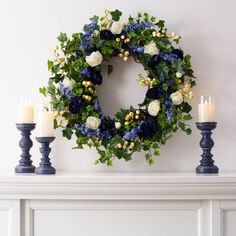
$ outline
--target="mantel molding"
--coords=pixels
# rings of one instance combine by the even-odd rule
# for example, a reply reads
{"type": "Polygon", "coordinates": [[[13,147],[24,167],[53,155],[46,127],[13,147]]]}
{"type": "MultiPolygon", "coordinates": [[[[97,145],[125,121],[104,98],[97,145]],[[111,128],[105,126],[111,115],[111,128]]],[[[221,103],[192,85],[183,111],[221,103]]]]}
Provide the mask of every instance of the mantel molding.
{"type": "Polygon", "coordinates": [[[37,176],[33,174],[29,174],[17,175],[9,173],[0,173],[0,198],[5,199],[91,199],[111,200],[122,199],[139,200],[193,199],[235,199],[236,195],[236,173],[227,173],[216,175],[198,176],[192,173],[162,173],[158,174],[154,173],[105,173],[96,174],[82,173],[74,173],[62,172],[52,176],[37,176]]]}

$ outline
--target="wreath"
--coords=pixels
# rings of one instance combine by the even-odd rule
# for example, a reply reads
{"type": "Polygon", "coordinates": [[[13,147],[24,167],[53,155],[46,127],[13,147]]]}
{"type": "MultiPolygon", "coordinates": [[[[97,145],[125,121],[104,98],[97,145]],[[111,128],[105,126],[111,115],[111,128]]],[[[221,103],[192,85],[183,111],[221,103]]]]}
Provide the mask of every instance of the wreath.
{"type": "Polygon", "coordinates": [[[181,37],[175,33],[168,33],[163,20],[158,20],[154,17],[147,14],[138,13],[137,17],[128,17],[128,23],[124,24],[119,20],[122,14],[119,10],[111,11],[105,10],[103,17],[93,16],[89,24],[85,25],[82,33],[74,33],[69,39],[65,33],[61,33],[58,37],[59,44],[54,51],[55,60],[48,60],[48,69],[52,75],[46,87],[40,88],[40,92],[46,96],[50,95],[52,105],[55,110],[55,127],[61,127],[64,138],[71,139],[72,135],[76,136],[76,148],[81,148],[85,145],[96,148],[100,156],[95,163],[105,163],[110,167],[114,158],[123,159],[127,161],[132,160],[132,153],[144,150],[146,160],[150,165],[154,163],[154,156],[158,156],[160,145],[164,145],[169,138],[179,129],[191,134],[191,129],[185,122],[193,118],[190,113],[191,107],[187,100],[193,97],[191,89],[195,84],[193,72],[190,61],[191,56],[185,54],[178,44],[181,37]],[[108,76],[113,70],[113,65],[109,64],[109,59],[119,56],[126,63],[131,57],[138,63],[142,63],[147,75],[137,74],[137,84],[148,87],[142,104],[138,104],[136,108],[132,106],[128,109],[121,109],[111,118],[103,114],[96,93],[96,87],[102,84],[103,80],[102,73],[106,64],[108,76]]]}

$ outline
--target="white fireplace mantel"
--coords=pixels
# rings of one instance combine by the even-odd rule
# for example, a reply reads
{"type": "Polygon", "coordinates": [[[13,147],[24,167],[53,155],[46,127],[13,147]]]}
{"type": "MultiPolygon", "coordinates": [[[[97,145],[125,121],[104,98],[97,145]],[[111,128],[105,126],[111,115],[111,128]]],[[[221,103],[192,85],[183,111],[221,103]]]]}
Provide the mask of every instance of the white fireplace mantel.
{"type": "Polygon", "coordinates": [[[236,199],[236,173],[225,173],[217,175],[198,175],[191,173],[132,173],[128,174],[122,173],[95,174],[87,173],[72,173],[60,172],[55,175],[42,175],[26,174],[0,173],[0,198],[26,198],[37,199],[41,198],[66,199],[80,199],[84,198],[89,199],[138,199],[218,199],[236,199]]]}
{"type": "Polygon", "coordinates": [[[232,236],[236,234],[236,180],[236,173],[222,173],[218,175],[197,175],[192,173],[97,173],[72,173],[60,172],[52,176],[37,176],[33,174],[0,173],[0,236],[49,236],[53,235],[62,236],[67,235],[74,236],[78,235],[89,236],[95,235],[100,236],[120,235],[139,236],[145,235],[178,236],[182,235],[195,236],[232,236]],[[118,219],[120,231],[115,228],[118,219]],[[95,227],[89,227],[90,223],[95,227]],[[122,232],[121,228],[127,230],[122,232]],[[128,221],[132,217],[132,222],[128,221]]]}

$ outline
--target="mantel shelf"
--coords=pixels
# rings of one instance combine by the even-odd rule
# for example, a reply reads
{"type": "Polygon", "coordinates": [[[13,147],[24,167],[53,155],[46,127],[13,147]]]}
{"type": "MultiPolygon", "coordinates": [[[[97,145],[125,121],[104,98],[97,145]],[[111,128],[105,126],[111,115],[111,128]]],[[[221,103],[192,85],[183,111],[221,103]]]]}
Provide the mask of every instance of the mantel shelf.
{"type": "Polygon", "coordinates": [[[236,173],[222,173],[218,175],[197,175],[193,173],[85,173],[59,172],[55,175],[43,175],[6,173],[1,172],[0,175],[0,198],[32,198],[38,199],[47,197],[49,199],[91,199],[95,198],[106,199],[167,199],[216,199],[220,198],[229,199],[235,199],[236,195],[236,173]]]}

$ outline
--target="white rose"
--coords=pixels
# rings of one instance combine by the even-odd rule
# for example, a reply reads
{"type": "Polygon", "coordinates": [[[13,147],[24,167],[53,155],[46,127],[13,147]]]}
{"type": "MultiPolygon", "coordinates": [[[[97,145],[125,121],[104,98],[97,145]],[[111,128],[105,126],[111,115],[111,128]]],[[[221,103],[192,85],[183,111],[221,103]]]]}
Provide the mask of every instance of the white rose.
{"type": "Polygon", "coordinates": [[[63,80],[63,84],[64,86],[69,88],[72,89],[75,84],[75,81],[72,79],[67,78],[69,77],[65,77],[63,80]]]}
{"type": "Polygon", "coordinates": [[[113,34],[120,34],[122,32],[123,28],[123,23],[120,22],[120,21],[117,21],[113,22],[110,29],[113,34]]]}
{"type": "Polygon", "coordinates": [[[98,129],[99,125],[100,127],[101,121],[99,118],[93,116],[89,116],[86,120],[86,126],[87,128],[95,130],[98,129]]]}
{"type": "Polygon", "coordinates": [[[150,102],[148,106],[148,113],[152,116],[157,116],[157,115],[160,110],[160,101],[158,100],[154,100],[150,102]]]}
{"type": "Polygon", "coordinates": [[[176,92],[171,94],[170,97],[174,105],[179,105],[183,102],[183,98],[182,94],[178,91],[176,91],[176,92]]]}
{"type": "Polygon", "coordinates": [[[86,56],[86,62],[92,67],[94,67],[101,64],[103,59],[102,54],[98,51],[94,52],[93,52],[88,56],[86,56]]]}
{"type": "Polygon", "coordinates": [[[121,123],[119,122],[115,122],[115,127],[116,129],[120,129],[121,127],[121,123]]]}
{"type": "Polygon", "coordinates": [[[151,42],[148,44],[144,46],[144,53],[146,53],[152,55],[159,54],[159,50],[156,46],[155,42],[151,41],[153,42],[151,42]]]}

